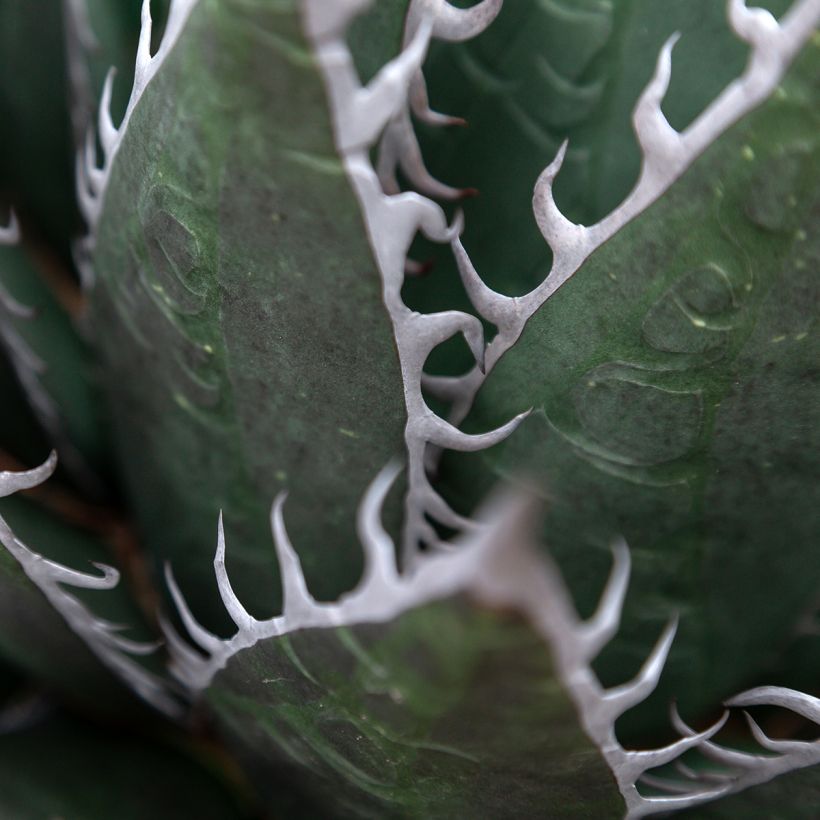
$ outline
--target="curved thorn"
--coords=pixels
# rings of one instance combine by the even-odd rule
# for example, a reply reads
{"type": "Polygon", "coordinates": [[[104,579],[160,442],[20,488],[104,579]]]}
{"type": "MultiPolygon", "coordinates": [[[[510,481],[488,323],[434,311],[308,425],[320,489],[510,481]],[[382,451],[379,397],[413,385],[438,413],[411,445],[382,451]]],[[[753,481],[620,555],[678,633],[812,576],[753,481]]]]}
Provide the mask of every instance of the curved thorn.
{"type": "MultiPolygon", "coordinates": [[[[699,747],[700,752],[706,757],[715,762],[732,767],[749,768],[755,768],[770,759],[765,757],[735,750],[724,747],[712,741],[703,741],[699,747]]],[[[681,735],[690,736],[697,733],[683,721],[677,709],[677,705],[673,703],[670,708],[670,718],[673,726],[681,735]]]]}
{"type": "Polygon", "coordinates": [[[483,318],[497,325],[501,325],[511,310],[514,310],[515,300],[497,292],[488,287],[479,276],[458,235],[450,243],[461,279],[471,303],[483,318]]]}
{"type": "Polygon", "coordinates": [[[433,396],[442,400],[451,402],[455,400],[462,394],[465,381],[465,376],[444,376],[422,373],[422,387],[433,396]]]}
{"type": "Polygon", "coordinates": [[[398,578],[394,543],[384,528],[381,518],[382,511],[386,497],[402,469],[401,462],[393,461],[382,469],[367,489],[357,512],[357,532],[364,549],[366,562],[365,575],[366,581],[387,587],[398,578]]]}
{"type": "Polygon", "coordinates": [[[116,634],[114,634],[110,631],[106,631],[105,640],[107,643],[129,655],[140,656],[147,656],[153,654],[165,644],[161,639],[150,642],[132,640],[116,634]]]}
{"type": "Polygon", "coordinates": [[[614,720],[629,709],[645,700],[657,686],[677,630],[678,620],[675,616],[666,627],[655,646],[636,677],[627,683],[604,691],[603,701],[608,705],[608,711],[614,720]]]}
{"type": "Polygon", "coordinates": [[[631,569],[631,559],[628,546],[623,539],[619,539],[612,545],[613,563],[604,591],[597,608],[592,617],[582,625],[582,631],[586,645],[586,652],[589,659],[594,658],[601,650],[617,633],[620,623],[623,606],[628,587],[631,569]]]}
{"type": "Polygon", "coordinates": [[[640,777],[640,782],[653,788],[670,793],[677,794],[691,794],[693,790],[691,784],[681,781],[672,780],[648,774],[642,774],[640,777]]]}
{"type": "Polygon", "coordinates": [[[105,156],[109,157],[118,138],[118,129],[114,126],[111,114],[111,106],[113,83],[116,76],[116,67],[111,67],[107,73],[104,84],[98,114],[98,127],[100,140],[105,156]]]}
{"type": "Polygon", "coordinates": [[[101,577],[70,569],[54,562],[49,561],[50,569],[56,570],[54,577],[58,582],[70,584],[75,587],[102,590],[106,590],[116,588],[120,580],[120,572],[114,567],[97,562],[91,562],[94,567],[101,572],[101,577]]]}
{"type": "Polygon", "coordinates": [[[459,199],[463,194],[462,190],[445,184],[434,178],[425,166],[420,147],[408,115],[406,111],[400,113],[388,126],[382,138],[377,165],[377,172],[386,193],[398,193],[400,189],[396,178],[395,171],[397,167],[401,168],[411,185],[421,193],[431,197],[448,200],[459,199]]]}
{"type": "Polygon", "coordinates": [[[433,19],[433,37],[450,42],[462,42],[473,38],[482,32],[495,20],[503,5],[503,0],[484,0],[469,8],[457,8],[445,0],[413,0],[408,11],[407,29],[411,33],[423,19],[433,19]]]}
{"type": "Polygon", "coordinates": [[[799,691],[783,687],[765,686],[748,690],[729,699],[724,704],[730,707],[745,707],[757,705],[768,706],[779,706],[790,710],[808,719],[815,723],[820,724],[820,699],[799,691]]]}
{"type": "Polygon", "coordinates": [[[753,46],[759,46],[769,37],[778,32],[779,25],[776,19],[767,9],[759,8],[748,9],[745,0],[728,0],[727,7],[727,16],[731,27],[737,36],[753,46]]]}
{"type": "MultiPolygon", "coordinates": [[[[553,183],[563,164],[568,147],[568,140],[564,140],[554,159],[539,176],[534,187],[532,203],[532,209],[537,224],[542,235],[553,251],[555,258],[553,270],[561,258],[568,257],[577,261],[586,257],[589,241],[589,229],[585,226],[574,223],[567,218],[556,204],[553,193],[553,183]]],[[[575,272],[573,268],[565,273],[567,277],[575,272]]]]}
{"type": "Polygon", "coordinates": [[[672,51],[681,34],[677,32],[668,38],[660,50],[656,64],[655,72],[639,98],[633,112],[633,127],[643,151],[645,164],[651,165],[670,162],[680,147],[680,134],[671,127],[662,111],[661,104],[667,92],[671,78],[672,62],[672,51]]]}
{"type": "Polygon", "coordinates": [[[422,73],[418,72],[411,83],[408,96],[410,108],[414,115],[422,122],[433,127],[441,127],[462,126],[466,125],[466,121],[461,117],[444,114],[431,109],[426,85],[422,73]]]}
{"type": "Polygon", "coordinates": [[[427,419],[428,432],[427,441],[434,445],[463,452],[476,452],[490,447],[503,441],[511,435],[517,428],[531,413],[531,409],[519,414],[503,425],[491,431],[479,434],[467,434],[437,416],[427,419]]]}
{"type": "Polygon", "coordinates": [[[183,639],[173,625],[162,613],[158,613],[157,618],[171,657],[180,667],[188,667],[201,665],[204,661],[203,656],[196,652],[189,642],[183,639]]]}
{"type": "Polygon", "coordinates": [[[141,25],[138,43],[135,67],[135,86],[137,83],[137,77],[142,74],[150,63],[151,59],[151,43],[153,22],[150,8],[151,4],[151,0],[143,0],[141,12],[141,25]]]}
{"type": "Polygon", "coordinates": [[[687,751],[697,747],[717,734],[724,727],[730,714],[727,709],[719,720],[705,730],[682,738],[664,747],[647,751],[626,751],[623,766],[625,771],[629,773],[630,779],[635,780],[646,771],[665,765],[676,760],[687,751]]]}
{"type": "Polygon", "coordinates": [[[287,496],[287,492],[280,492],[273,503],[271,514],[271,524],[280,570],[283,593],[283,615],[288,620],[298,619],[312,612],[316,607],[316,603],[308,590],[298,555],[293,547],[287,532],[283,516],[283,509],[287,496]]]}
{"type": "Polygon", "coordinates": [[[426,511],[433,519],[446,527],[463,532],[475,531],[479,526],[477,522],[454,511],[446,501],[435,491],[431,490],[426,503],[426,511]]]}
{"type": "Polygon", "coordinates": [[[10,211],[8,224],[4,227],[0,227],[0,244],[5,245],[16,245],[20,238],[19,222],[13,209],[10,211]]]}
{"type": "Polygon", "coordinates": [[[757,742],[764,748],[770,751],[786,754],[796,752],[800,753],[809,749],[813,744],[803,741],[776,740],[771,738],[766,734],[749,713],[744,710],[743,713],[752,734],[757,742]]]}
{"type": "Polygon", "coordinates": [[[222,512],[220,511],[218,521],[218,532],[217,547],[214,562],[214,569],[217,581],[217,587],[224,606],[240,632],[251,630],[257,622],[245,609],[234,592],[228,576],[225,564],[225,538],[222,512]]]}
{"type": "Polygon", "coordinates": [[[201,626],[192,613],[174,578],[170,563],[166,562],[164,572],[166,583],[180,617],[186,630],[193,641],[204,650],[210,654],[217,654],[222,649],[222,641],[215,635],[201,626]]]}
{"type": "Polygon", "coordinates": [[[30,470],[21,472],[0,471],[0,498],[8,496],[16,492],[33,488],[45,482],[55,471],[58,459],[56,451],[52,451],[44,463],[40,466],[30,470]]]}

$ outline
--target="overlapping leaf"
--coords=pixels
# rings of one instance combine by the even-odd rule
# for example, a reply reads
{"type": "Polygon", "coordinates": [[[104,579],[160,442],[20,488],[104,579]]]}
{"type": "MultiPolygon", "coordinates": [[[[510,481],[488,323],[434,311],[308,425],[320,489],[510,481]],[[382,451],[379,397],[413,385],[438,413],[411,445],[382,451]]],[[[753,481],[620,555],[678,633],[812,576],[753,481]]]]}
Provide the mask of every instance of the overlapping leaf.
{"type": "MultiPolygon", "coordinates": [[[[531,404],[537,411],[506,444],[483,456],[488,473],[527,476],[552,502],[547,524],[552,542],[577,594],[587,601],[606,542],[614,532],[622,532],[636,550],[638,601],[611,668],[628,669],[671,602],[683,614],[683,625],[663,695],[677,694],[694,709],[714,703],[766,667],[775,648],[789,639],[820,583],[812,557],[818,507],[810,489],[817,448],[810,414],[818,392],[813,376],[817,249],[811,225],[817,210],[817,47],[813,44],[772,100],[718,143],[665,198],[605,246],[531,321],[518,346],[502,361],[479,396],[473,423],[484,428],[531,404]]],[[[474,491],[477,463],[452,460],[449,474],[462,493],[474,491]]]]}
{"type": "Polygon", "coordinates": [[[304,564],[320,595],[337,595],[360,571],[359,555],[344,533],[352,532],[354,504],[375,469],[400,451],[404,419],[395,356],[359,214],[331,142],[324,91],[302,36],[295,3],[215,2],[198,3],[173,49],[138,102],[112,167],[96,235],[94,317],[122,465],[146,543],[158,559],[171,559],[197,610],[208,611],[206,576],[212,531],[220,508],[236,551],[236,581],[250,607],[264,614],[277,580],[267,545],[267,507],[276,491],[286,486],[308,550],[304,564]]]}

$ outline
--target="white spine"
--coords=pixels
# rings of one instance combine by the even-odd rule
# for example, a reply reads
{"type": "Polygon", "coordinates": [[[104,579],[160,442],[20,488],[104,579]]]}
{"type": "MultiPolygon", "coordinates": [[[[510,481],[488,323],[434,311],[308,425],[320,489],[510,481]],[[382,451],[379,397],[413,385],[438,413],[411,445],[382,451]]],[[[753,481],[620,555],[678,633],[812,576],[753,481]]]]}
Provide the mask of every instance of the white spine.
{"type": "MultiPolygon", "coordinates": [[[[403,303],[401,292],[408,263],[409,246],[419,231],[433,241],[447,243],[456,238],[461,229],[460,215],[450,227],[440,206],[418,193],[397,193],[394,180],[397,163],[426,191],[454,197],[461,193],[435,182],[424,169],[408,115],[410,89],[420,89],[421,67],[431,37],[456,40],[474,36],[489,24],[501,8],[499,0],[486,0],[467,10],[456,9],[443,0],[410,0],[404,48],[365,88],[361,84],[344,37],[348,24],[366,5],[358,0],[342,0],[334,5],[333,25],[323,16],[324,0],[305,0],[302,4],[306,34],[311,41],[328,93],[337,147],[362,211],[383,286],[383,297],[393,325],[404,387],[407,416],[405,439],[408,451],[408,491],[405,502],[405,543],[439,546],[439,537],[424,515],[456,529],[468,529],[472,523],[449,508],[431,486],[423,464],[428,445],[470,451],[483,449],[506,438],[527,414],[523,413],[497,430],[480,435],[465,434],[433,412],[426,403],[422,390],[424,365],[433,348],[455,335],[462,335],[474,355],[479,369],[483,369],[485,346],[482,324],[476,317],[456,310],[424,315],[411,310],[403,303]],[[381,140],[380,176],[372,166],[368,152],[381,140]]],[[[415,558],[414,552],[406,552],[407,559],[415,558]]]]}
{"type": "MultiPolygon", "coordinates": [[[[38,554],[17,538],[5,520],[0,515],[0,541],[18,562],[28,578],[34,583],[75,633],[82,639],[101,662],[145,700],[168,715],[177,716],[181,714],[181,704],[169,692],[165,683],[137,663],[132,657],[152,653],[159,645],[133,641],[121,635],[122,626],[97,617],[83,603],[63,587],[71,587],[79,589],[110,590],[119,584],[119,573],[112,567],[96,563],[92,564],[101,574],[93,575],[71,569],[38,554]]],[[[38,468],[25,472],[0,472],[0,498],[38,486],[52,475],[57,463],[56,454],[52,453],[48,460],[38,468]]]]}
{"type": "MultiPolygon", "coordinates": [[[[700,784],[719,783],[725,794],[733,794],[767,782],[782,774],[820,764],[820,741],[774,740],[768,737],[748,713],[744,713],[752,735],[765,753],[761,754],[729,748],[708,739],[698,745],[699,752],[720,768],[714,771],[707,768],[697,770],[681,765],[675,767],[685,780],[648,776],[643,777],[644,782],[653,787],[673,794],[700,784]]],[[[725,706],[743,708],[754,706],[778,707],[788,709],[820,727],[820,699],[791,689],[773,686],[765,686],[747,691],[728,700],[725,706]]],[[[673,707],[672,715],[673,726],[686,737],[693,737],[695,733],[681,718],[673,707]]]]}
{"type": "Polygon", "coordinates": [[[135,63],[134,80],[125,114],[119,126],[114,125],[110,109],[115,70],[111,69],[106,78],[98,115],[97,135],[102,149],[102,158],[97,156],[95,133],[89,131],[84,148],[78,152],[76,163],[77,195],[81,211],[87,223],[89,233],[79,245],[79,263],[85,288],[93,286],[93,273],[88,259],[95,246],[97,229],[114,160],[121,146],[134,111],[149,84],[160,69],[184,30],[185,23],[200,0],[171,0],[166,27],[157,52],[151,55],[152,20],[150,8],[151,0],[143,0],[140,35],[135,63]]]}

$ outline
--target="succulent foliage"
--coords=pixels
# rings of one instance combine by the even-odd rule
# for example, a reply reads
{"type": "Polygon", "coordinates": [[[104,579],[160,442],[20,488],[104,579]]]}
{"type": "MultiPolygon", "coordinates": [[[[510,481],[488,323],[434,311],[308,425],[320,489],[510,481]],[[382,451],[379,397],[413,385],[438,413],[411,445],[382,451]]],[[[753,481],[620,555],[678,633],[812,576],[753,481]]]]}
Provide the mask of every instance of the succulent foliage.
{"type": "Polygon", "coordinates": [[[820,141],[820,0],[772,0],[755,9],[738,0],[157,0],[0,3],[0,222],[0,816],[107,818],[116,804],[120,817],[640,817],[678,812],[684,817],[814,817],[820,791],[817,497],[816,339],[820,141]]]}

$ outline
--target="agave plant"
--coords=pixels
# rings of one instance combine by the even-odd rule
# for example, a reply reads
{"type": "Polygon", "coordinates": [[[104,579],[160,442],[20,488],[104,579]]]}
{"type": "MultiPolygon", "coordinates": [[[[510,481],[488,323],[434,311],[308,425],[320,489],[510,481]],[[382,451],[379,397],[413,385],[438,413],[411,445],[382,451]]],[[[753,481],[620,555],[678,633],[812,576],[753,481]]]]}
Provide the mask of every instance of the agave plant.
{"type": "Polygon", "coordinates": [[[817,559],[816,333],[820,144],[820,0],[769,0],[759,9],[738,0],[226,0],[11,2],[0,4],[3,198],[9,208],[0,237],[0,669],[0,816],[12,818],[491,817],[816,817],[820,803],[820,563],[817,559]]]}

